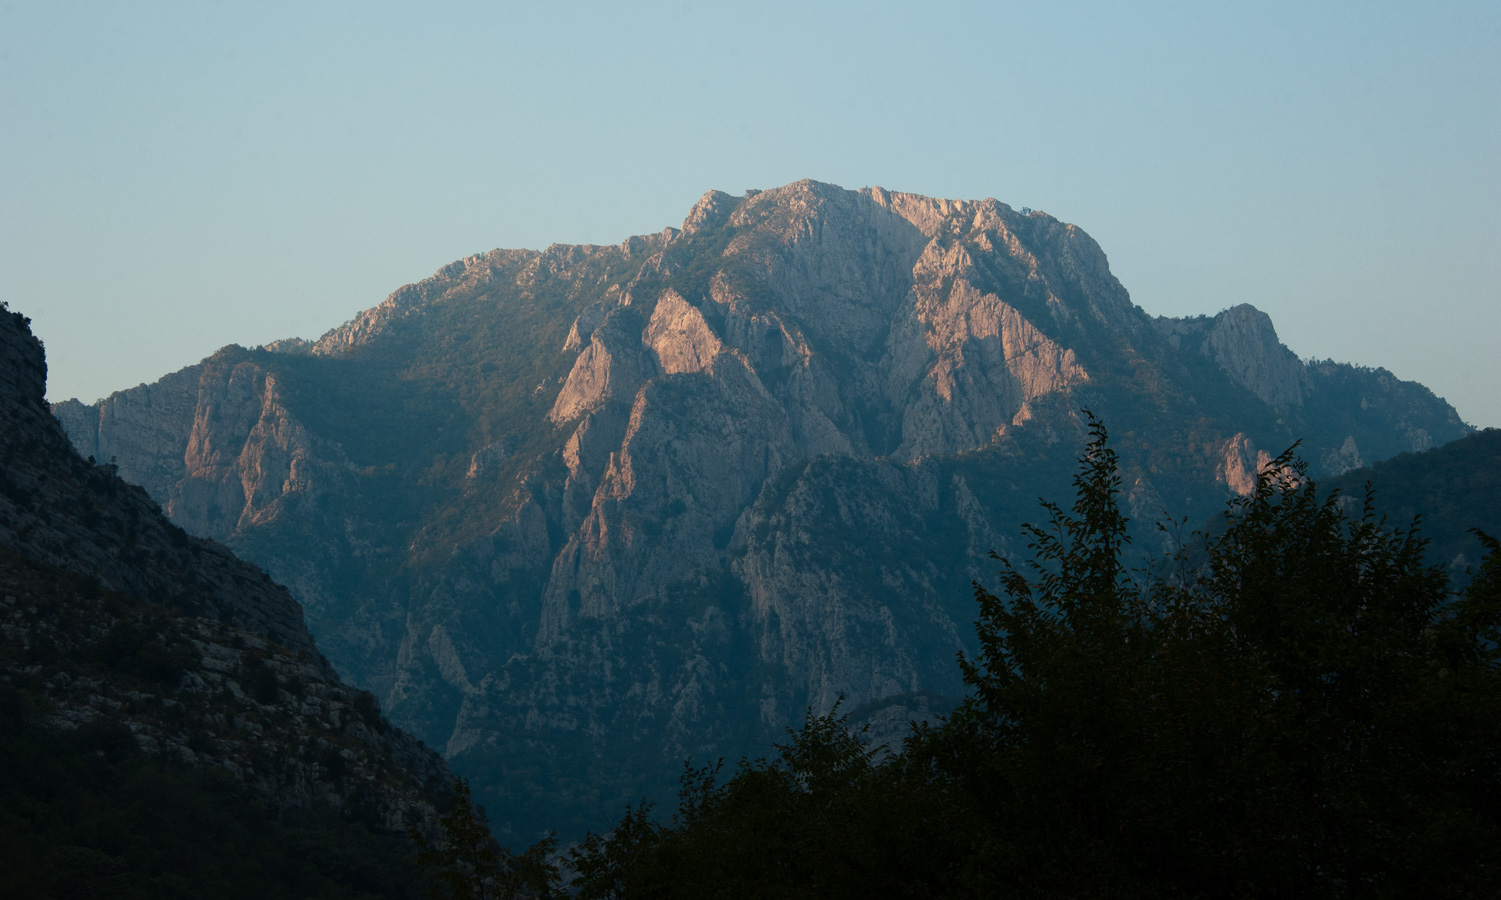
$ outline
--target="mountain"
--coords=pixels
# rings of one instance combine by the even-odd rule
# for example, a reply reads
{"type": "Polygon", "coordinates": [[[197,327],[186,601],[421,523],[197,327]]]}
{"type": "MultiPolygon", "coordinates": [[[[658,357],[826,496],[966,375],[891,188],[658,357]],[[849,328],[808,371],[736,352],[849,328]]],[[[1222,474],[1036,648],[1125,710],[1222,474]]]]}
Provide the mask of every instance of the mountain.
{"type": "Polygon", "coordinates": [[[417,889],[405,846],[405,827],[435,828],[434,796],[443,796],[453,777],[439,755],[385,720],[374,697],[343,682],[316,647],[292,595],[223,547],[189,535],[169,521],[146,492],[117,478],[114,467],[80,459],[44,401],[46,362],[25,318],[0,306],[0,680],[0,845],[5,846],[4,891],[10,896],[109,895],[193,896],[266,892],[289,896],[407,896],[417,889]]]}
{"type": "Polygon", "coordinates": [[[1400,454],[1390,459],[1344,473],[1323,483],[1324,488],[1337,489],[1353,501],[1363,499],[1366,486],[1370,485],[1375,509],[1388,517],[1391,522],[1405,527],[1420,515],[1420,533],[1430,540],[1429,559],[1459,577],[1478,566],[1484,551],[1472,528],[1501,538],[1501,429],[1488,428],[1444,445],[1421,452],[1400,454]]]}
{"type": "Polygon", "coordinates": [[[500,819],[521,830],[584,828],[613,820],[623,803],[660,790],[679,761],[760,752],[807,708],[825,712],[840,698],[876,722],[946,708],[962,690],[952,658],[973,641],[970,581],[995,572],[987,552],[1018,553],[1017,525],[1038,515],[1036,497],[1067,497],[1086,406],[1109,422],[1123,464],[1124,492],[1144,552],[1164,550],[1157,519],[1200,520],[1252,485],[1258,465],[1299,439],[1317,477],[1456,439],[1471,431],[1446,402],[1384,370],[1301,360],[1279,343],[1269,317],[1248,305],[1193,319],[1154,318],[1132,303],[1097,244],[1076,226],[994,201],[955,201],[805,181],[740,197],[708,192],[678,228],[605,245],[495,251],[457,261],[316,340],[224,349],[199,364],[88,406],[71,400],[53,407],[80,453],[114,461],[187,531],[216,539],[263,566],[304,603],[313,633],[341,670],[380,696],[394,720],[443,750],[500,819]]]}

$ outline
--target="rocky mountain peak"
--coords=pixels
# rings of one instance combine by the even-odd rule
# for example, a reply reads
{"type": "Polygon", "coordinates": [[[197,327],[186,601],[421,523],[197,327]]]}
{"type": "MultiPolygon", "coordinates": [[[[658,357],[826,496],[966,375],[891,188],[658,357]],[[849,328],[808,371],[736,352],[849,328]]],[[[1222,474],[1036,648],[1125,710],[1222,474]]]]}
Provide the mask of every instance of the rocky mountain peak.
{"type": "Polygon", "coordinates": [[[1306,365],[1279,341],[1269,316],[1249,304],[1239,304],[1211,318],[1181,319],[1158,318],[1157,323],[1174,347],[1184,347],[1186,342],[1217,364],[1234,382],[1250,391],[1266,403],[1284,413],[1301,404],[1311,382],[1306,365]]]}
{"type": "Polygon", "coordinates": [[[700,198],[683,222],[680,232],[690,235],[703,231],[716,229],[723,225],[741,200],[721,191],[711,189],[700,198]]]}
{"type": "Polygon", "coordinates": [[[1464,434],[1467,427],[1432,393],[1376,370],[1301,362],[1280,344],[1266,317],[1248,306],[1197,319],[1152,319],[1112,275],[1104,251],[1079,227],[992,200],[950,200],[802,181],[769,190],[705,194],[677,228],[617,244],[493,252],[457,261],[322,337],[309,356],[260,349],[205,363],[92,406],[58,405],[75,442],[115,456],[182,522],[246,551],[296,590],[328,651],[409,725],[476,773],[492,772],[490,802],[546,806],[559,798],[515,799],[498,774],[518,760],[584,773],[624,746],[674,759],[746,753],[751,728],[775,736],[810,704],[822,712],[842,693],[855,706],[914,691],[957,692],[951,660],[971,629],[970,589],[1042,496],[1065,497],[1088,406],[1117,433],[1134,517],[1208,515],[1224,497],[1248,488],[1265,456],[1301,439],[1316,468],[1381,457],[1464,434]]]}

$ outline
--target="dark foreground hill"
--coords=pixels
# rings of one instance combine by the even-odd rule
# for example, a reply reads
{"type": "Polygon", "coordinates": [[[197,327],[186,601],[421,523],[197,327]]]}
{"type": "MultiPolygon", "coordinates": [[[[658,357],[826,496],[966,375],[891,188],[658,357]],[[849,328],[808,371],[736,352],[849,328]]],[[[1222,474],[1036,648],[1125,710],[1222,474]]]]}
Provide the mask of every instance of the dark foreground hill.
{"type": "Polygon", "coordinates": [[[1449,404],[1383,370],[1300,360],[1279,342],[1267,316],[1247,305],[1192,319],[1155,319],[1133,303],[1094,241],[1076,226],[994,201],[955,201],[802,182],[741,197],[707,193],[679,228],[608,245],[496,251],[455,262],[317,340],[223,350],[199,364],[88,406],[70,400],[54,408],[81,454],[117,460],[123,477],[141,485],[189,532],[217,539],[265,568],[301,600],[320,644],[343,672],[379,696],[395,721],[441,749],[501,820],[528,831],[603,824],[627,801],[667,786],[679,761],[759,752],[809,707],[826,712],[840,696],[882,722],[963,693],[953,654],[973,645],[971,579],[992,576],[988,551],[1015,552],[1016,526],[1035,515],[1036,497],[1065,495],[1087,406],[1111,424],[1121,456],[1128,513],[1147,526],[1142,549],[1165,549],[1149,524],[1165,516],[1198,522],[1253,485],[1259,464],[1300,438],[1317,477],[1468,434],[1449,404]]]}
{"type": "Polygon", "coordinates": [[[1326,487],[1340,489],[1347,497],[1362,498],[1367,484],[1372,488],[1376,509],[1396,523],[1408,523],[1421,515],[1423,533],[1430,541],[1430,559],[1449,568],[1457,577],[1478,566],[1484,549],[1472,529],[1478,529],[1494,536],[1501,536],[1501,429],[1487,429],[1441,446],[1418,453],[1404,453],[1371,466],[1350,471],[1326,481],[1326,487]]]}
{"type": "Polygon", "coordinates": [[[78,457],[44,402],[45,361],[26,319],[0,307],[0,828],[0,893],[10,897],[57,896],[182,897],[416,896],[404,831],[409,824],[431,829],[436,817],[431,797],[444,795],[452,778],[440,756],[385,720],[373,696],[344,684],[314,645],[294,599],[259,570],[170,523],[144,491],[117,478],[113,467],[78,457]]]}

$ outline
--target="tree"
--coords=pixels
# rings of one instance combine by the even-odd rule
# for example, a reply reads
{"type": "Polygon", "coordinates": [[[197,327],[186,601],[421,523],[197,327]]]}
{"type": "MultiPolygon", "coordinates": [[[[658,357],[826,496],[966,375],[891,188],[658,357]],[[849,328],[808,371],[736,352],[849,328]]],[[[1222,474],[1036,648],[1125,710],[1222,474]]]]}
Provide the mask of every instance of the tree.
{"type": "Polygon", "coordinates": [[[1119,477],[1103,424],[1090,416],[1092,438],[1081,461],[1072,513],[1047,503],[1049,527],[1028,527],[1032,559],[1021,570],[1002,560],[1002,597],[978,587],[980,656],[960,663],[974,694],[946,727],[918,748],[954,781],[981,828],[978,846],[1005,866],[970,865],[969,870],[1022,893],[1255,895],[1484,894],[1498,884],[1498,749],[1501,745],[1495,550],[1466,595],[1452,595],[1444,571],[1425,565],[1417,529],[1392,529],[1375,516],[1369,493],[1358,517],[1347,517],[1342,497],[1320,493],[1291,449],[1262,474],[1255,491],[1227,508],[1223,533],[1184,550],[1170,578],[1128,571],[1121,561],[1128,526],[1118,506],[1119,477]]]}
{"type": "Polygon", "coordinates": [[[837,707],[826,715],[809,714],[773,757],[741,761],[728,781],[720,778],[722,766],[684,767],[677,810],[666,823],[653,820],[648,802],[631,807],[609,835],[590,835],[574,855],[578,896],[584,900],[649,897],[706,900],[713,898],[860,898],[902,896],[904,885],[936,880],[927,867],[948,862],[940,851],[945,824],[930,814],[938,810],[920,795],[903,790],[890,769],[875,763],[873,751],[837,707]]]}
{"type": "Polygon", "coordinates": [[[1466,592],[1455,595],[1443,570],[1427,566],[1417,528],[1391,528],[1374,514],[1370,494],[1352,517],[1342,496],[1320,494],[1291,449],[1262,473],[1253,494],[1230,503],[1217,536],[1195,535],[1161,574],[1128,567],[1129,523],[1120,510],[1118,465],[1103,424],[1092,416],[1070,510],[1045,503],[1046,524],[1026,527],[1031,558],[1018,567],[1001,559],[1001,594],[977,586],[979,654],[958,660],[971,694],[946,723],[915,728],[900,754],[877,764],[837,716],[811,717],[776,760],[742,764],[726,784],[713,771],[689,769],[674,821],[655,823],[645,805],[630,811],[613,837],[586,844],[581,896],[982,896],[986,897],[1495,896],[1501,882],[1501,546],[1481,535],[1489,555],[1466,592]]]}
{"type": "Polygon", "coordinates": [[[547,859],[556,848],[556,838],[547,837],[517,857],[495,843],[481,809],[474,805],[467,780],[456,778],[448,812],[439,819],[443,837],[433,842],[415,828],[409,829],[409,835],[418,848],[415,864],[429,876],[429,897],[439,900],[450,898],[457,900],[508,900],[521,896],[547,898],[557,896],[558,869],[547,859]]]}

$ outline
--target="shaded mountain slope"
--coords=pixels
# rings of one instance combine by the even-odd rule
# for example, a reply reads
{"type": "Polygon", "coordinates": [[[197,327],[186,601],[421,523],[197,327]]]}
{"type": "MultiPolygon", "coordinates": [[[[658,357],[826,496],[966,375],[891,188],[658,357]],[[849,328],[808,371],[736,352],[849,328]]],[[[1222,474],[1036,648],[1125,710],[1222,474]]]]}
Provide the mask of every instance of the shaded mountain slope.
{"type": "Polygon", "coordinates": [[[414,885],[399,864],[407,825],[430,828],[436,814],[428,792],[452,779],[441,757],[385,720],[373,696],[344,684],[314,645],[296,601],[258,569],[170,523],[144,491],[76,454],[43,400],[46,361],[23,316],[0,308],[0,658],[5,808],[9,886],[27,895],[72,890],[196,892],[222,882],[299,896],[358,889],[368,895],[403,895],[414,885]],[[337,872],[339,853],[357,853],[377,862],[370,870],[337,872]],[[229,835],[193,834],[192,823],[239,833],[250,845],[229,846],[229,835]],[[150,844],[152,838],[190,843],[177,858],[150,844]],[[300,856],[298,841],[329,841],[323,869],[315,848],[300,856]],[[66,872],[70,852],[85,869],[66,872]],[[282,865],[307,868],[300,874],[275,871],[282,865]]]}
{"type": "Polygon", "coordinates": [[[1366,484],[1372,487],[1376,509],[1395,523],[1405,524],[1421,515],[1421,532],[1430,540],[1429,559],[1448,567],[1456,576],[1478,565],[1483,555],[1482,546],[1470,530],[1477,528],[1493,536],[1501,536],[1501,430],[1491,428],[1422,452],[1405,453],[1364,468],[1349,471],[1324,483],[1323,487],[1341,490],[1348,498],[1363,499],[1366,484]]]}
{"type": "Polygon", "coordinates": [[[1227,496],[1250,489],[1259,462],[1301,437],[1319,476],[1469,433],[1446,402],[1383,371],[1300,360],[1281,345],[1265,315],[1247,306],[1196,319],[1154,319],[1132,303],[1096,244],[1078,227],[990,200],[970,202],[801,182],[743,197],[707,193],[679,228],[609,246],[564,246],[470,256],[407,288],[320,339],[223,350],[198,365],[86,407],[73,400],[53,407],[80,452],[115,460],[187,530],[223,541],[291,587],[332,659],[386,701],[394,719],[442,748],[490,803],[531,823],[597,824],[649,786],[636,773],[669,770],[676,760],[753,752],[809,707],[826,711],[841,694],[856,706],[913,693],[958,694],[952,657],[972,635],[969,581],[993,570],[985,557],[1036,512],[1035,498],[1065,494],[1086,405],[1109,421],[1124,463],[1128,508],[1140,520],[1208,516],[1227,496]]]}

